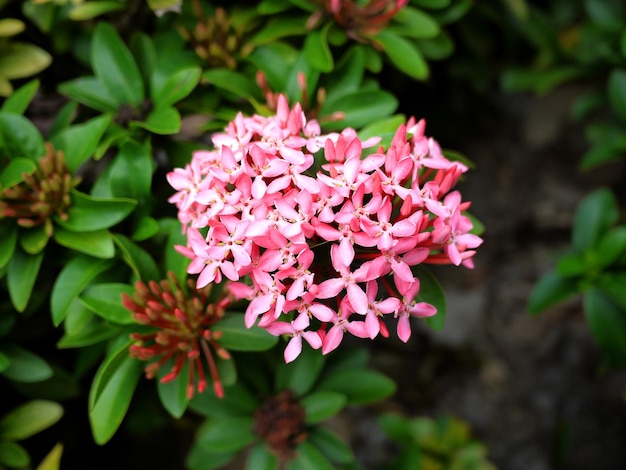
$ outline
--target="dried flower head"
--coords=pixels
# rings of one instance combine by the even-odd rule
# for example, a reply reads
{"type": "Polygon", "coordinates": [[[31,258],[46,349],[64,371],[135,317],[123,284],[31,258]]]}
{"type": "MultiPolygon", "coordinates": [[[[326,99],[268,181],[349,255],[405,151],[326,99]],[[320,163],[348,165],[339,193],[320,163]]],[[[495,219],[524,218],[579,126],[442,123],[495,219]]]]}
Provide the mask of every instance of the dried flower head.
{"type": "Polygon", "coordinates": [[[13,186],[3,189],[0,194],[0,213],[2,217],[15,218],[19,226],[29,228],[44,224],[46,234],[51,238],[53,231],[53,217],[57,216],[62,220],[67,220],[68,215],[66,211],[71,204],[70,191],[78,184],[79,180],[71,175],[66,165],[63,151],[56,151],[50,143],[46,143],[46,154],[37,161],[37,167],[32,174],[26,173],[22,175],[23,181],[13,186]]]}
{"type": "Polygon", "coordinates": [[[152,362],[145,368],[147,378],[153,378],[161,367],[171,360],[172,364],[170,371],[160,379],[163,384],[175,379],[187,364],[188,374],[187,396],[191,398],[196,390],[200,393],[206,389],[207,381],[206,366],[210,375],[215,393],[219,397],[223,397],[223,388],[212,351],[223,359],[230,359],[230,354],[216,342],[221,335],[211,329],[224,315],[229,300],[223,296],[215,300],[211,297],[212,285],[196,290],[192,282],[188,282],[188,288],[184,289],[173,274],[169,273],[169,279],[160,282],[150,281],[147,285],[139,280],[136,284],[133,297],[124,294],[123,305],[132,313],[136,322],[153,327],[154,331],[143,333],[136,333],[130,336],[136,341],[130,348],[130,355],[139,359],[152,362]]]}

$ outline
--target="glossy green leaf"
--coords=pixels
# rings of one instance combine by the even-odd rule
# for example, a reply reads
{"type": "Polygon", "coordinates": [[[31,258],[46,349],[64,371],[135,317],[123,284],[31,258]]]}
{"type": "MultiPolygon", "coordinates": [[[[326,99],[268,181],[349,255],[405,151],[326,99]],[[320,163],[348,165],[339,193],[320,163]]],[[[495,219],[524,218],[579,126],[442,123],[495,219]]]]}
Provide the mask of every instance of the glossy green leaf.
{"type": "Polygon", "coordinates": [[[529,298],[528,308],[530,313],[537,314],[577,294],[577,283],[575,279],[567,278],[555,272],[550,272],[545,275],[534,285],[529,298]]]}
{"type": "Polygon", "coordinates": [[[618,208],[613,193],[608,189],[602,188],[592,192],[583,199],[577,208],[573,224],[572,239],[572,243],[574,250],[581,252],[593,247],[610,227],[617,221],[618,215],[618,208]]]}
{"type": "Polygon", "coordinates": [[[18,382],[23,382],[27,383],[40,382],[51,377],[53,373],[51,367],[47,364],[45,360],[31,352],[16,345],[10,344],[4,344],[0,347],[0,351],[9,359],[10,363],[3,373],[6,378],[18,382]]]}
{"type": "Polygon", "coordinates": [[[39,80],[32,80],[15,91],[8,97],[0,108],[0,112],[3,112],[17,114],[23,114],[26,110],[31,102],[37,91],[40,83],[39,80]]]}
{"type": "Polygon", "coordinates": [[[411,443],[412,438],[408,429],[408,421],[406,417],[393,413],[384,413],[378,417],[377,421],[382,430],[397,443],[406,444],[404,445],[411,443]]]}
{"type": "Polygon", "coordinates": [[[78,102],[96,110],[106,113],[115,114],[120,106],[114,95],[107,90],[101,80],[94,77],[81,77],[70,81],[62,83],[58,88],[60,93],[78,102]]]}
{"type": "Polygon", "coordinates": [[[0,76],[9,79],[17,79],[29,77],[40,72],[49,66],[52,61],[52,56],[47,52],[39,47],[29,43],[11,41],[3,47],[2,53],[0,56],[0,76]]]}
{"type": "MultiPolygon", "coordinates": [[[[83,348],[101,343],[115,337],[118,337],[122,331],[119,327],[108,324],[104,323],[92,323],[79,330],[68,332],[60,338],[57,344],[58,349],[83,348]]],[[[90,309],[85,306],[85,309],[91,311],[90,309]]]]}
{"type": "Polygon", "coordinates": [[[312,99],[312,92],[317,89],[317,83],[319,78],[320,72],[309,64],[303,52],[301,53],[296,60],[288,75],[285,87],[285,92],[290,103],[301,102],[302,98],[301,76],[304,76],[306,83],[306,90],[308,90],[308,99],[312,99]]]}
{"type": "Polygon", "coordinates": [[[445,324],[446,314],[446,306],[445,295],[442,288],[437,279],[430,270],[420,265],[415,271],[415,275],[420,279],[420,290],[416,298],[417,302],[426,302],[434,306],[437,310],[436,315],[426,318],[425,320],[428,326],[435,330],[442,330],[445,324]]]}
{"type": "Polygon", "coordinates": [[[584,153],[580,165],[583,170],[589,170],[602,165],[623,160],[626,156],[626,136],[618,139],[606,141],[592,145],[587,152],[584,153]]]}
{"type": "Polygon", "coordinates": [[[316,391],[332,391],[343,394],[347,397],[348,404],[353,405],[358,405],[370,403],[384,399],[395,392],[396,386],[393,381],[381,373],[371,370],[354,369],[337,372],[322,376],[316,387],[316,391]]]}
{"type": "Polygon", "coordinates": [[[396,34],[389,30],[383,30],[376,34],[375,39],[381,46],[391,61],[397,68],[411,77],[420,80],[426,79],[429,74],[429,67],[418,47],[416,44],[396,34]]]}
{"type": "Polygon", "coordinates": [[[202,72],[201,68],[197,67],[187,67],[168,73],[155,73],[151,78],[151,95],[155,108],[169,107],[180,101],[189,95],[199,82],[202,72]]]}
{"type": "Polygon", "coordinates": [[[394,27],[395,32],[401,32],[402,35],[418,39],[434,38],[439,34],[440,30],[439,24],[433,17],[422,11],[407,5],[399,11],[394,17],[394,22],[399,22],[403,26],[400,28],[394,27]]]}
{"type": "Polygon", "coordinates": [[[169,373],[172,364],[170,360],[159,371],[157,382],[157,389],[159,398],[164,408],[175,418],[181,418],[186,410],[190,400],[187,395],[188,375],[187,368],[188,366],[186,361],[181,371],[175,379],[165,383],[160,380],[165,374],[169,373]]]}
{"type": "Polygon", "coordinates": [[[328,38],[327,40],[328,31],[332,23],[329,23],[321,29],[312,31],[307,34],[304,44],[303,49],[306,58],[310,65],[319,71],[327,73],[332,71],[334,66],[334,60],[328,44],[328,38]]]}
{"type": "Polygon", "coordinates": [[[12,410],[0,419],[0,439],[5,440],[22,440],[32,436],[55,424],[63,416],[63,408],[56,402],[44,400],[34,400],[23,404],[12,410]]]}
{"type": "Polygon", "coordinates": [[[452,0],[412,0],[411,4],[412,3],[420,7],[431,9],[438,9],[445,8],[449,6],[452,0]]]}
{"type": "Polygon", "coordinates": [[[70,172],[74,172],[88,159],[93,156],[104,133],[111,121],[110,116],[104,115],[92,119],[84,123],[65,128],[52,137],[51,141],[56,150],[63,150],[66,163],[70,172]]]}
{"type": "Polygon", "coordinates": [[[0,466],[6,466],[10,468],[26,468],[30,463],[30,457],[24,448],[19,444],[12,442],[0,442],[0,466]]]}
{"type": "Polygon", "coordinates": [[[162,135],[170,135],[179,132],[181,125],[181,116],[177,109],[173,107],[161,107],[152,111],[144,121],[131,121],[132,126],[140,127],[145,129],[152,133],[162,135]]]}
{"type": "Polygon", "coordinates": [[[33,160],[37,160],[41,157],[45,155],[45,147],[43,138],[35,126],[26,118],[20,115],[0,112],[0,151],[2,151],[12,159],[18,157],[25,157],[33,160]]]}
{"type": "Polygon", "coordinates": [[[10,360],[4,353],[0,352],[0,374],[6,370],[8,368],[10,364],[10,360]]]}
{"type": "Polygon", "coordinates": [[[90,422],[95,441],[101,445],[107,442],[113,435],[121,423],[126,412],[142,371],[142,362],[130,357],[128,348],[132,340],[126,340],[113,349],[97,370],[89,394],[89,413],[90,422]]]}
{"type": "Polygon", "coordinates": [[[192,447],[187,456],[186,465],[187,470],[220,470],[225,468],[227,464],[233,460],[237,454],[237,452],[226,452],[222,453],[216,452],[212,452],[195,443],[192,447]]]}
{"type": "Polygon", "coordinates": [[[363,348],[357,347],[347,347],[333,352],[330,360],[326,364],[324,371],[325,374],[329,374],[346,370],[357,369],[367,369],[370,359],[368,351],[363,348]]]}
{"type": "Polygon", "coordinates": [[[205,71],[202,75],[203,79],[219,88],[229,91],[239,97],[249,99],[256,98],[260,98],[261,94],[259,89],[254,80],[245,75],[223,68],[216,68],[205,71]]]}
{"type": "Polygon", "coordinates": [[[569,278],[583,275],[588,267],[588,257],[580,253],[568,253],[561,256],[558,261],[555,270],[558,275],[569,278]]]}
{"type": "Polygon", "coordinates": [[[52,291],[50,305],[53,323],[56,327],[64,320],[72,303],[89,283],[97,276],[101,273],[111,268],[114,264],[110,261],[102,260],[80,255],[67,262],[59,274],[56,278],[52,291]]]}
{"type": "Polygon", "coordinates": [[[10,160],[0,174],[0,188],[8,188],[24,181],[23,174],[32,174],[37,168],[37,164],[31,159],[22,157],[18,157],[10,160]]]}
{"type": "Polygon", "coordinates": [[[332,74],[330,75],[328,88],[326,96],[326,100],[333,101],[344,95],[357,92],[362,84],[365,70],[365,55],[362,48],[357,47],[353,47],[339,60],[332,74]]]}
{"type": "Polygon", "coordinates": [[[110,172],[109,176],[112,194],[117,197],[129,197],[136,200],[144,200],[150,196],[151,192],[151,185],[154,167],[149,141],[142,145],[134,140],[130,140],[123,143],[118,154],[111,164],[110,172]]]}
{"type": "Polygon", "coordinates": [[[275,379],[276,383],[275,387],[279,392],[285,389],[289,389],[299,396],[303,396],[309,392],[313,387],[323,369],[325,362],[325,358],[320,351],[305,346],[297,359],[290,363],[284,363],[282,360],[277,367],[275,379]]]}
{"type": "Polygon", "coordinates": [[[626,251],[626,226],[619,226],[610,230],[602,236],[597,246],[597,261],[600,266],[607,267],[619,261],[623,256],[626,251]]]}
{"type": "Polygon", "coordinates": [[[60,245],[78,252],[83,253],[96,258],[109,259],[115,255],[115,249],[111,233],[106,229],[78,232],[66,230],[58,226],[54,232],[53,236],[55,241],[60,245]]]}
{"type": "Polygon", "coordinates": [[[626,70],[618,69],[614,69],[609,78],[607,89],[611,106],[614,112],[626,123],[626,70]]]}
{"type": "Polygon", "coordinates": [[[53,448],[44,458],[38,466],[37,466],[36,470],[60,470],[61,466],[60,464],[63,451],[63,446],[61,443],[57,443],[53,448]]]}
{"type": "Polygon", "coordinates": [[[450,7],[440,11],[436,12],[435,16],[440,25],[446,25],[457,21],[461,18],[471,9],[474,4],[474,0],[456,0],[455,2],[451,3],[450,7]]]}
{"type": "Polygon", "coordinates": [[[598,289],[591,289],[584,295],[584,309],[587,322],[590,330],[611,361],[616,364],[622,366],[626,365],[626,311],[620,308],[613,300],[598,289]]]}
{"type": "Polygon", "coordinates": [[[304,408],[306,412],[306,420],[307,424],[313,424],[321,422],[337,414],[345,405],[347,401],[346,397],[342,394],[330,391],[320,391],[311,393],[300,400],[300,403],[304,408]]]}
{"type": "Polygon", "coordinates": [[[278,468],[279,462],[278,457],[268,450],[264,442],[259,442],[252,447],[246,460],[245,470],[274,470],[278,468]]]}
{"type": "Polygon", "coordinates": [[[104,319],[112,323],[122,325],[134,324],[131,314],[122,304],[122,294],[132,296],[134,292],[133,286],[126,284],[112,283],[106,284],[96,284],[88,287],[79,295],[83,302],[95,313],[104,319]]]}
{"type": "Polygon", "coordinates": [[[187,270],[190,260],[174,249],[175,245],[186,246],[187,241],[186,236],[183,232],[181,223],[176,219],[169,218],[160,220],[159,223],[162,232],[167,234],[167,240],[165,250],[165,272],[172,271],[180,281],[187,277],[187,270]]]}
{"type": "Polygon", "coordinates": [[[125,8],[125,4],[117,1],[97,0],[74,5],[70,11],[68,16],[71,20],[78,21],[82,21],[91,19],[101,15],[115,11],[121,10],[125,8]]]}
{"type": "Polygon", "coordinates": [[[25,30],[25,24],[20,20],[13,18],[4,18],[0,20],[0,38],[15,36],[25,30]]]}
{"type": "Polygon", "coordinates": [[[198,431],[196,438],[197,444],[210,451],[222,453],[236,451],[241,449],[255,441],[258,438],[252,433],[253,419],[250,415],[245,417],[231,417],[211,419],[203,424],[198,431]]]}
{"type": "Polygon", "coordinates": [[[263,72],[270,87],[275,90],[286,90],[286,83],[291,67],[295,61],[298,54],[296,50],[287,44],[279,43],[272,43],[256,48],[246,59],[253,63],[257,68],[263,72]]]}
{"type": "Polygon", "coordinates": [[[277,343],[278,337],[271,335],[265,330],[256,326],[250,328],[246,328],[243,314],[229,313],[214,326],[213,331],[222,333],[218,341],[221,346],[230,351],[261,351],[269,349],[277,343]]]}
{"type": "Polygon", "coordinates": [[[96,198],[80,192],[76,190],[71,191],[72,204],[67,211],[68,215],[68,220],[56,219],[57,224],[68,230],[78,232],[88,232],[112,227],[121,221],[132,212],[136,205],[136,200],[125,198],[96,198]]]}
{"type": "Polygon", "coordinates": [[[149,253],[131,241],[126,237],[120,234],[114,234],[114,242],[121,252],[124,260],[131,269],[137,278],[141,279],[142,281],[147,282],[151,280],[160,281],[162,277],[159,269],[155,261],[149,253]]]}
{"type": "Polygon", "coordinates": [[[544,94],[555,88],[559,85],[579,77],[582,69],[578,67],[568,66],[562,66],[546,70],[526,69],[519,69],[513,68],[508,70],[502,75],[501,84],[503,89],[510,92],[517,91],[526,91],[530,90],[540,94],[544,94]]]}
{"type": "Polygon", "coordinates": [[[22,249],[28,254],[35,255],[41,252],[47,245],[49,239],[44,223],[31,228],[25,229],[20,231],[20,236],[19,238],[22,249]]]}
{"type": "Polygon", "coordinates": [[[131,239],[136,242],[146,240],[152,237],[158,233],[159,229],[159,223],[153,217],[146,216],[138,220],[135,226],[131,235],[131,239]]]}
{"type": "Polygon", "coordinates": [[[251,39],[251,43],[256,46],[259,46],[276,42],[278,39],[290,36],[306,34],[305,24],[308,18],[307,16],[286,16],[284,17],[278,16],[267,21],[259,32],[251,39]]]}
{"type": "Polygon", "coordinates": [[[428,61],[442,60],[451,56],[455,50],[455,43],[451,36],[443,29],[440,34],[434,38],[417,40],[416,42],[421,52],[428,61]]]}
{"type": "Polygon", "coordinates": [[[25,310],[29,300],[38,275],[44,254],[43,252],[33,255],[27,253],[20,249],[16,249],[11,259],[8,264],[7,273],[7,284],[9,295],[15,309],[20,312],[25,310]]]}
{"type": "Polygon", "coordinates": [[[189,403],[189,407],[197,413],[203,416],[213,418],[223,418],[235,416],[241,417],[253,414],[260,404],[258,398],[249,391],[242,383],[237,383],[231,386],[225,387],[224,393],[224,397],[220,398],[217,397],[211,387],[202,394],[196,394],[189,403]]]}
{"type": "Polygon", "coordinates": [[[129,104],[139,106],[144,97],[144,88],[141,74],[131,53],[110,23],[104,22],[99,22],[95,29],[91,45],[91,61],[95,74],[118,104],[129,104]]]}
{"type": "Polygon", "coordinates": [[[378,121],[394,112],[398,104],[397,100],[392,94],[380,90],[372,91],[351,93],[331,102],[327,101],[322,107],[320,114],[322,116],[329,116],[337,112],[344,113],[344,119],[340,121],[326,124],[325,128],[332,130],[348,127],[360,128],[370,123],[378,121]]]}
{"type": "Polygon", "coordinates": [[[346,464],[354,461],[355,457],[349,445],[343,439],[333,432],[328,429],[319,426],[312,429],[308,440],[327,457],[330,461],[340,464],[346,464]]]}
{"type": "Polygon", "coordinates": [[[287,462],[286,469],[289,470],[332,470],[335,468],[332,464],[313,444],[308,441],[304,441],[298,445],[295,452],[297,454],[295,458],[287,462]]]}

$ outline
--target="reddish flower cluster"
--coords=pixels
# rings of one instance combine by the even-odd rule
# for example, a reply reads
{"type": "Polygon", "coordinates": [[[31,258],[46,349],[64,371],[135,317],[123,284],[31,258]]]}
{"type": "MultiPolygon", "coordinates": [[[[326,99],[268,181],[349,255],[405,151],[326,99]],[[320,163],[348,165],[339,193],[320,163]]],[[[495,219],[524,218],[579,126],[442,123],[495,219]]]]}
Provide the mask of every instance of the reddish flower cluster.
{"type": "Polygon", "coordinates": [[[147,378],[153,378],[161,367],[171,361],[171,370],[160,379],[163,384],[175,379],[186,365],[188,374],[187,397],[192,398],[196,389],[200,394],[206,389],[207,381],[206,365],[217,397],[223,397],[223,387],[221,383],[212,350],[223,359],[230,359],[230,354],[216,342],[221,334],[211,329],[224,315],[229,299],[223,297],[217,300],[210,299],[212,285],[201,289],[195,289],[192,281],[188,287],[190,295],[182,287],[174,275],[170,273],[169,280],[164,280],[159,283],[151,281],[147,284],[137,281],[133,297],[123,294],[123,305],[133,313],[133,317],[139,324],[155,327],[154,331],[143,333],[135,333],[130,336],[135,342],[130,348],[130,355],[144,361],[151,361],[145,369],[147,378]],[[204,355],[206,366],[202,359],[204,355]]]}
{"type": "Polygon", "coordinates": [[[389,148],[363,157],[362,149],[375,145],[380,139],[361,141],[353,129],[321,136],[318,123],[307,120],[298,103],[290,110],[285,98],[280,96],[276,116],[237,116],[224,132],[212,137],[217,150],[196,152],[190,164],[167,175],[170,183],[177,191],[169,200],[176,204],[188,237],[188,245],[177,249],[192,260],[187,272],[198,275],[197,288],[228,278],[230,293],[250,301],[244,316],[248,327],[257,323],[273,335],[291,335],[284,359],[292,362],[300,353],[303,339],[326,354],[338,347],[345,332],[364,338],[389,335],[382,318],[396,317],[398,338],[406,342],[411,334],[409,318],[435,315],[435,306],[417,300],[421,282],[410,269],[422,263],[454,264],[472,267],[472,257],[483,240],[469,232],[473,223],[462,213],[470,206],[453,187],[468,167],[445,158],[436,142],[424,135],[425,122],[412,119],[398,129],[389,148]]]}

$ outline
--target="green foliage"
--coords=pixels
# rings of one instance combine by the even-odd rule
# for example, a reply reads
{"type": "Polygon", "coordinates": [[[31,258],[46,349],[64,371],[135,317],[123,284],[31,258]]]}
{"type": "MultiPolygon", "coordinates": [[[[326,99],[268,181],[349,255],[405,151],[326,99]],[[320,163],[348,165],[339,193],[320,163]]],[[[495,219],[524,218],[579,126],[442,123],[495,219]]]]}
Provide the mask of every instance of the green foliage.
{"type": "Polygon", "coordinates": [[[538,313],[576,294],[583,294],[583,305],[588,325],[598,344],[603,348],[610,363],[615,365],[626,366],[626,351],[623,346],[626,342],[626,304],[622,286],[626,276],[626,227],[619,216],[617,203],[612,192],[604,188],[590,193],[579,205],[574,220],[571,249],[557,260],[555,269],[544,276],[534,288],[529,300],[529,310],[533,313],[538,313]]]}
{"type": "Polygon", "coordinates": [[[495,470],[495,466],[487,460],[487,450],[484,444],[472,438],[468,424],[460,419],[449,416],[442,416],[436,419],[424,418],[416,418],[410,419],[394,414],[384,414],[379,419],[379,424],[388,436],[395,442],[401,446],[400,454],[389,468],[398,470],[407,469],[460,470],[464,469],[483,470],[495,470]]]}

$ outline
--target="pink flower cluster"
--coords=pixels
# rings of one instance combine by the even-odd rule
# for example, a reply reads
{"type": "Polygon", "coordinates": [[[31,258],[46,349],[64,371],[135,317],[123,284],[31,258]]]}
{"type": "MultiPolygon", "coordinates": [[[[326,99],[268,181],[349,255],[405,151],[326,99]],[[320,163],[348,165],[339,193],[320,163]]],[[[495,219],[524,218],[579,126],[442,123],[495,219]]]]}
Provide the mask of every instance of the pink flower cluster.
{"type": "Polygon", "coordinates": [[[473,267],[472,257],[483,240],[470,232],[473,223],[463,213],[471,203],[462,201],[460,192],[451,190],[468,167],[445,159],[436,141],[424,135],[425,122],[412,119],[398,129],[389,147],[364,156],[362,149],[376,145],[381,139],[360,140],[353,128],[321,136],[317,121],[307,121],[299,103],[291,109],[281,95],[275,116],[237,116],[223,132],[212,137],[216,150],[195,152],[191,164],[168,173],[168,181],[177,191],[170,199],[177,207],[188,238],[188,246],[176,248],[191,260],[188,273],[198,274],[197,288],[228,279],[230,291],[237,298],[250,300],[244,316],[248,328],[256,324],[274,335],[287,335],[291,338],[283,355],[288,363],[301,353],[303,339],[326,354],[338,347],[345,332],[364,339],[388,334],[383,318],[397,318],[397,335],[405,343],[411,335],[409,317],[426,317],[436,314],[435,306],[417,300],[421,282],[410,269],[422,263],[452,264],[473,267]]]}

